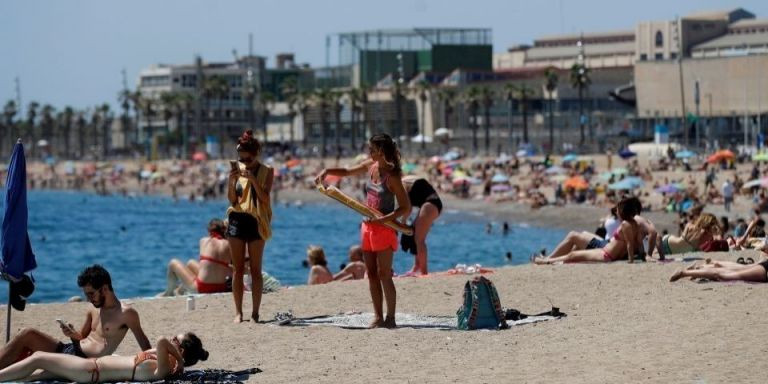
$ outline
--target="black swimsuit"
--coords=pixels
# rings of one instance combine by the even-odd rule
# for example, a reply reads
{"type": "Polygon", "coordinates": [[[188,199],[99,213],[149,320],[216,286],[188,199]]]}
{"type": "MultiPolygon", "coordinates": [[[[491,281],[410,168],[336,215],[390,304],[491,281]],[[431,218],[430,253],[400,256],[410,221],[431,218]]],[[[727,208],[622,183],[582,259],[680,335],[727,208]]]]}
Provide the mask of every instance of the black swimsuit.
{"type": "Polygon", "coordinates": [[[439,213],[443,210],[442,202],[434,188],[424,179],[416,179],[414,182],[408,194],[408,196],[412,206],[420,207],[425,203],[431,203],[437,207],[439,213]]]}

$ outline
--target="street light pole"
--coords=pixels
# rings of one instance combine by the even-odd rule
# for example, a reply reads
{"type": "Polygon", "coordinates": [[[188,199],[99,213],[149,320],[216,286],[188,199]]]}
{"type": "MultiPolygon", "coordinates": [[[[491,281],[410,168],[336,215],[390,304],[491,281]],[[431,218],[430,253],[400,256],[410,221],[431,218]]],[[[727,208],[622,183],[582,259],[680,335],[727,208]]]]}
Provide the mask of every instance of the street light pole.
{"type": "Polygon", "coordinates": [[[699,82],[698,78],[695,82],[694,97],[696,109],[696,114],[695,127],[696,131],[695,142],[696,147],[699,148],[700,146],[700,122],[699,124],[700,118],[700,89],[699,82]]]}

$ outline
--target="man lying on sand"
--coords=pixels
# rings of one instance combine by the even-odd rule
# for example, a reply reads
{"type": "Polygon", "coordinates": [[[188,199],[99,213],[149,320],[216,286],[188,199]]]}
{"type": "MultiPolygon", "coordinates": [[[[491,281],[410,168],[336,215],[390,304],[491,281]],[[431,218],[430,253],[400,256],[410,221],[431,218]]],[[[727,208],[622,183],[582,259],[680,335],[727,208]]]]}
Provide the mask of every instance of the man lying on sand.
{"type": "Polygon", "coordinates": [[[66,344],[36,329],[24,329],[8,343],[0,349],[0,370],[38,351],[73,355],[81,357],[99,357],[112,354],[117,348],[130,328],[141,349],[146,350],[152,347],[141,327],[138,312],[131,308],[123,307],[113,291],[110,274],[101,265],[93,265],[82,271],[78,278],[78,284],[93,307],[86,314],[86,319],[80,330],[76,331],[72,325],[64,322],[60,323],[63,334],[71,339],[71,343],[66,344]]]}

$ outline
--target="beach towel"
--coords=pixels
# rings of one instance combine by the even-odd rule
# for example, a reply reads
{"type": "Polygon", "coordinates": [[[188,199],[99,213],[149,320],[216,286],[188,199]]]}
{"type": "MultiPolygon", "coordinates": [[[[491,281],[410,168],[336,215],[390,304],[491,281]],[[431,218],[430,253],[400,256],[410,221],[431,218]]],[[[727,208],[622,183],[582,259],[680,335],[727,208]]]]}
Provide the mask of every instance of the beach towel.
{"type": "MultiPolygon", "coordinates": [[[[267,322],[273,325],[278,326],[333,326],[348,329],[367,329],[374,317],[373,313],[351,313],[331,315],[327,315],[305,318],[297,318],[285,319],[286,313],[279,313],[280,320],[274,320],[267,322]]],[[[397,313],[395,317],[398,328],[426,329],[445,330],[458,330],[456,316],[440,316],[397,313]]],[[[559,318],[554,316],[545,315],[543,316],[529,316],[518,321],[507,321],[508,326],[516,326],[546,321],[559,318]]]]}
{"type": "MultiPolygon", "coordinates": [[[[197,369],[185,370],[180,374],[164,380],[154,381],[150,383],[158,384],[162,383],[165,384],[212,383],[235,384],[240,384],[249,380],[250,375],[264,372],[258,368],[244,369],[246,370],[234,371],[219,369],[197,369]]],[[[61,383],[70,383],[67,381],[47,380],[45,381],[36,381],[32,383],[56,384],[61,383]]],[[[121,383],[134,383],[126,381],[121,383]]]]}

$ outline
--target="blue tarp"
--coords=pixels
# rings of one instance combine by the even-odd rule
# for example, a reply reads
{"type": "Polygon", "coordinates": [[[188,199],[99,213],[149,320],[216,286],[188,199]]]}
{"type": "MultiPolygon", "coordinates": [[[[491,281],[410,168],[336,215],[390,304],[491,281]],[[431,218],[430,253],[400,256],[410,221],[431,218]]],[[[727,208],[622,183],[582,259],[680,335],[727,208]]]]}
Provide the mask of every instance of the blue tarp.
{"type": "Polygon", "coordinates": [[[6,183],[5,210],[2,225],[2,259],[0,263],[0,270],[15,279],[20,279],[24,273],[36,268],[35,256],[32,249],[27,230],[28,216],[26,185],[26,166],[23,145],[19,142],[15,146],[8,169],[6,183]]]}

